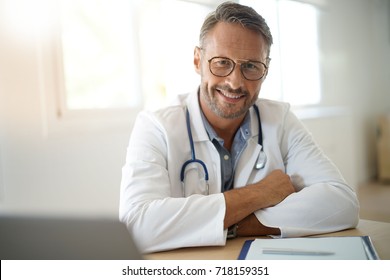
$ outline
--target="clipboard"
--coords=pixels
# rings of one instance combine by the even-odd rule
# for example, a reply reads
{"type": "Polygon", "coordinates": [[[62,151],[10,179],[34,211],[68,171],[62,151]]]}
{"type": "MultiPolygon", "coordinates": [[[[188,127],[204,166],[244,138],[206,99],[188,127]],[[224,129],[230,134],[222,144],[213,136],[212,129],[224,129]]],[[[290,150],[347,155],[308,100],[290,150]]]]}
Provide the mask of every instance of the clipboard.
{"type": "Polygon", "coordinates": [[[379,257],[369,236],[348,236],[346,237],[310,237],[294,238],[272,239],[255,239],[245,241],[238,257],[239,260],[379,260],[379,257]]]}

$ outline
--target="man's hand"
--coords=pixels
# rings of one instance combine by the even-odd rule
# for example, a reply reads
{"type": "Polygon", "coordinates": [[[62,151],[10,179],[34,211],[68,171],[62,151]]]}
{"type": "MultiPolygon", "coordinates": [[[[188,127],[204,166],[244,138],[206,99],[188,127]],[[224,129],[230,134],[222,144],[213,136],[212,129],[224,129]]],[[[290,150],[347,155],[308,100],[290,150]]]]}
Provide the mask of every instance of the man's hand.
{"type": "Polygon", "coordinates": [[[262,180],[254,184],[240,188],[231,190],[224,193],[226,206],[226,210],[224,222],[224,227],[227,228],[232,225],[237,223],[258,210],[261,209],[276,205],[286,198],[289,195],[295,192],[295,190],[292,184],[289,176],[280,170],[274,170],[262,180]]]}
{"type": "Polygon", "coordinates": [[[266,177],[262,180],[253,185],[261,192],[266,194],[266,199],[263,203],[260,209],[276,205],[285,199],[289,195],[296,191],[293,186],[289,176],[280,170],[274,170],[266,177]]]}

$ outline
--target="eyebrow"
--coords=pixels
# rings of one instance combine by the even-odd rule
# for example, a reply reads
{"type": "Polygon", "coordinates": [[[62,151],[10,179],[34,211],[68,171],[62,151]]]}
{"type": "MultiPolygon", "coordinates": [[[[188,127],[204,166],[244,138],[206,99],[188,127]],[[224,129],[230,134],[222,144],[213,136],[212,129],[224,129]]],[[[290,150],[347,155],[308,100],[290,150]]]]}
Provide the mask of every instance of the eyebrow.
{"type": "Polygon", "coordinates": [[[237,62],[244,63],[242,62],[246,63],[250,62],[261,63],[266,64],[266,61],[264,62],[260,60],[250,59],[235,59],[225,56],[214,56],[209,59],[209,60],[215,58],[224,58],[232,60],[237,63],[237,62]]]}
{"type": "MultiPolygon", "coordinates": [[[[231,59],[235,61],[240,61],[238,60],[245,61],[259,62],[267,64],[268,59],[269,61],[269,56],[266,56],[265,60],[264,58],[264,63],[260,58],[258,59],[235,59],[231,58],[228,56],[224,55],[220,55],[216,54],[217,55],[212,55],[210,58],[218,57],[223,58],[227,58],[231,59]]],[[[203,52],[205,52],[206,51],[206,47],[202,46],[195,46],[198,48],[203,52]]]]}

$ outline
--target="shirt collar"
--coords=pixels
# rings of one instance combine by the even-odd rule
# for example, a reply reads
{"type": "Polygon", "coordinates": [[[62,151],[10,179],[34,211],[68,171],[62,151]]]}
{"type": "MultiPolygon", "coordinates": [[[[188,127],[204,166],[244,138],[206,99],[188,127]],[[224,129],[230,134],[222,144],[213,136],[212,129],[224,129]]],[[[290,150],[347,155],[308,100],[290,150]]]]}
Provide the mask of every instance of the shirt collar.
{"type": "MultiPolygon", "coordinates": [[[[252,134],[251,131],[251,121],[249,111],[248,111],[239,129],[242,138],[246,141],[250,138],[252,134]]],[[[215,131],[212,127],[210,123],[209,123],[202,110],[200,110],[203,123],[210,140],[213,141],[214,139],[221,143],[223,146],[223,139],[218,136],[215,131]]],[[[239,136],[237,134],[235,137],[236,140],[236,136],[239,136]]]]}

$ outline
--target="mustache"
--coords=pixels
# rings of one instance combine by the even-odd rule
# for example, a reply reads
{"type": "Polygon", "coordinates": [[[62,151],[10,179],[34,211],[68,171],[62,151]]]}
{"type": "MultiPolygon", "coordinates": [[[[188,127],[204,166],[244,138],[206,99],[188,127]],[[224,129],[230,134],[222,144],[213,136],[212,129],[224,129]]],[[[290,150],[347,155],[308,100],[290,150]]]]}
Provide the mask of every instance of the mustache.
{"type": "Polygon", "coordinates": [[[241,88],[234,89],[227,85],[220,85],[218,86],[214,86],[213,89],[216,90],[220,90],[235,94],[245,95],[249,95],[249,92],[246,90],[240,87],[241,88]]]}

